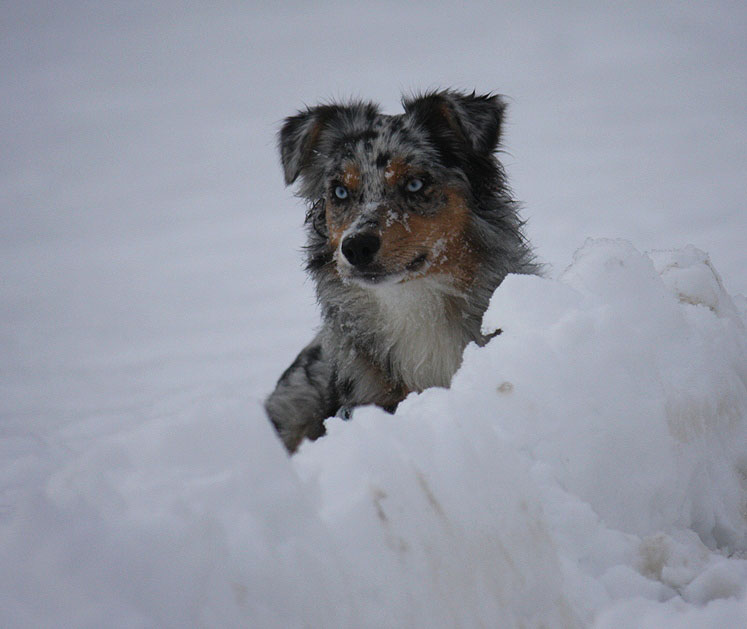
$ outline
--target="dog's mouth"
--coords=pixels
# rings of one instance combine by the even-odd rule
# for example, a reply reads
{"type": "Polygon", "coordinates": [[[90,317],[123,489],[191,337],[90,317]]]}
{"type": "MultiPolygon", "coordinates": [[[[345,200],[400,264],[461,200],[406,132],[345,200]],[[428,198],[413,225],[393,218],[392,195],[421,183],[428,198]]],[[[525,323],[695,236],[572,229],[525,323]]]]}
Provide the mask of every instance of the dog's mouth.
{"type": "Polygon", "coordinates": [[[370,268],[365,269],[353,268],[347,268],[341,274],[343,280],[350,281],[364,285],[376,285],[388,283],[396,283],[404,279],[405,272],[389,272],[381,268],[370,268]]]}
{"type": "Polygon", "coordinates": [[[406,270],[410,272],[417,272],[423,268],[428,258],[428,253],[422,253],[414,258],[411,262],[406,265],[406,270]]]}
{"type": "Polygon", "coordinates": [[[401,283],[410,279],[425,267],[428,259],[428,253],[422,253],[414,257],[410,262],[406,264],[403,270],[397,271],[389,271],[379,264],[373,264],[363,268],[346,265],[341,269],[341,275],[343,279],[365,285],[375,285],[401,283]]]}
{"type": "Polygon", "coordinates": [[[381,273],[363,273],[354,271],[346,278],[358,283],[373,285],[389,283],[395,283],[401,280],[401,274],[381,273]]]}

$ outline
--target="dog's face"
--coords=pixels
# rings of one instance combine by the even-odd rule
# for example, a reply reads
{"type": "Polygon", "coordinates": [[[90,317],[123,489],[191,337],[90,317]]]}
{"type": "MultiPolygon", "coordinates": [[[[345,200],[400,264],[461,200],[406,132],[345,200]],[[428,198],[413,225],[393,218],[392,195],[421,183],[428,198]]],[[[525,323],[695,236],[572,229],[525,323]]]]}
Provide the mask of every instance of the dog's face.
{"type": "Polygon", "coordinates": [[[403,119],[378,117],[374,123],[378,128],[378,134],[373,127],[368,130],[371,139],[349,142],[344,150],[337,154],[325,177],[326,230],[338,274],[344,279],[351,279],[361,283],[398,282],[436,272],[450,261],[455,266],[470,254],[464,238],[469,211],[463,184],[439,167],[426,147],[417,147],[412,140],[404,141],[398,128],[403,119]]]}
{"type": "Polygon", "coordinates": [[[471,209],[476,193],[474,180],[498,143],[503,104],[497,97],[440,92],[405,102],[405,113],[397,116],[382,115],[372,104],[330,105],[317,107],[287,119],[280,135],[280,145],[287,184],[301,177],[301,193],[324,212],[314,219],[323,222],[315,237],[322,236],[334,270],[341,278],[366,286],[404,281],[433,274],[444,274],[458,282],[467,282],[476,263],[469,236],[471,209]]]}

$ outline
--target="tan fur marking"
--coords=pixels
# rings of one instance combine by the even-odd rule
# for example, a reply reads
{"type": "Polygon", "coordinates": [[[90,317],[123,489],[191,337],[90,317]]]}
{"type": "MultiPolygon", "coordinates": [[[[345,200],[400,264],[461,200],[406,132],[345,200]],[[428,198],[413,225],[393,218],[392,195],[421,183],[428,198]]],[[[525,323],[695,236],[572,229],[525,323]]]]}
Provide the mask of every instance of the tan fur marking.
{"type": "Polygon", "coordinates": [[[326,221],[330,244],[333,249],[337,249],[344,233],[350,226],[356,217],[350,217],[347,221],[341,222],[336,221],[332,212],[328,210],[326,213],[326,221]]]}
{"type": "Polygon", "coordinates": [[[464,135],[462,130],[459,125],[454,118],[453,113],[449,104],[445,103],[439,108],[442,115],[446,121],[448,125],[457,136],[464,139],[464,135]]]}
{"type": "MultiPolygon", "coordinates": [[[[355,216],[349,216],[344,220],[340,220],[335,209],[333,204],[328,201],[326,212],[326,222],[331,246],[336,249],[339,244],[343,234],[357,217],[355,216]]],[[[361,182],[361,173],[359,167],[353,163],[349,163],[343,170],[341,177],[341,183],[348,188],[353,190],[359,187],[361,182]]]]}
{"type": "Polygon", "coordinates": [[[361,176],[360,170],[356,164],[350,164],[345,167],[342,176],[342,181],[343,185],[349,188],[355,189],[359,188],[361,176]]]}
{"type": "Polygon", "coordinates": [[[384,178],[387,185],[392,186],[398,185],[409,173],[409,165],[401,158],[397,157],[391,160],[390,160],[384,172],[384,178]]]}
{"type": "Polygon", "coordinates": [[[381,232],[382,245],[379,254],[379,259],[382,264],[393,271],[399,270],[422,254],[427,254],[427,261],[422,269],[414,271],[410,279],[436,274],[450,275],[458,286],[466,287],[470,283],[477,265],[477,257],[470,248],[465,236],[470,212],[467,203],[456,190],[448,189],[444,191],[447,201],[435,216],[423,216],[412,213],[402,216],[393,215],[381,232]]]}
{"type": "Polygon", "coordinates": [[[383,408],[395,406],[401,402],[410,392],[403,383],[394,383],[387,377],[383,371],[374,365],[367,365],[369,377],[377,383],[377,395],[363,401],[362,403],[371,404],[375,404],[383,408]]]}

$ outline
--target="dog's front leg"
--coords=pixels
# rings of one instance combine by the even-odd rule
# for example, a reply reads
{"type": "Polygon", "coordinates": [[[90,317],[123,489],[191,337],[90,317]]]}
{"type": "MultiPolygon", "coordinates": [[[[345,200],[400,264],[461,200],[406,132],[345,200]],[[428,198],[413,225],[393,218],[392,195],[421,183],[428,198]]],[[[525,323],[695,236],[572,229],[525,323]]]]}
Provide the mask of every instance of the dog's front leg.
{"type": "Polygon", "coordinates": [[[293,453],[305,437],[313,440],[325,434],[324,420],[337,412],[340,405],[335,385],[335,371],[331,362],[325,356],[319,336],[298,354],[298,356],[288,369],[281,376],[274,391],[265,401],[265,408],[269,417],[289,452],[293,453]]]}

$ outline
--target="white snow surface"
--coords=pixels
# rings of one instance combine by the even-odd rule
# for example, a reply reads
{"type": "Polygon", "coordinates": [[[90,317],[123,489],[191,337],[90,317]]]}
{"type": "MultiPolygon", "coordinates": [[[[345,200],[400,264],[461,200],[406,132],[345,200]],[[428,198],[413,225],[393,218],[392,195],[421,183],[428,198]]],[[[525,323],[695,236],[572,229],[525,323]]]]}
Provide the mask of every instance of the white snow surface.
{"type": "Polygon", "coordinates": [[[0,24],[0,502],[0,627],[742,627],[747,626],[747,313],[745,260],[747,12],[739,4],[629,3],[615,10],[596,3],[378,3],[256,3],[236,4],[4,2],[0,24]],[[529,220],[528,236],[549,268],[546,277],[509,276],[496,292],[483,325],[504,330],[484,348],[469,346],[451,387],[409,396],[393,416],[374,408],[356,408],[352,420],[328,419],[328,435],[288,457],[263,414],[261,401],[319,323],[312,290],[301,269],[303,207],[284,190],[273,138],[281,119],[299,107],[332,97],[370,97],[394,113],[400,92],[441,86],[502,92],[510,96],[503,160],[529,220]]]}

